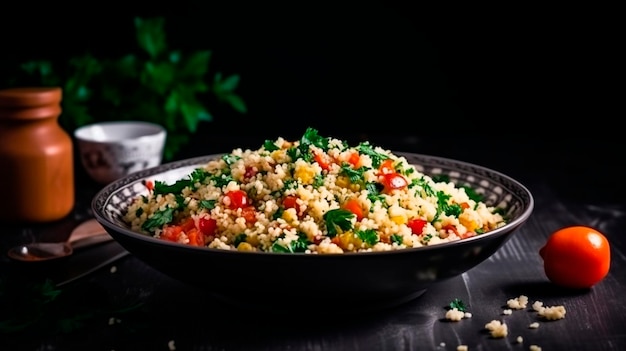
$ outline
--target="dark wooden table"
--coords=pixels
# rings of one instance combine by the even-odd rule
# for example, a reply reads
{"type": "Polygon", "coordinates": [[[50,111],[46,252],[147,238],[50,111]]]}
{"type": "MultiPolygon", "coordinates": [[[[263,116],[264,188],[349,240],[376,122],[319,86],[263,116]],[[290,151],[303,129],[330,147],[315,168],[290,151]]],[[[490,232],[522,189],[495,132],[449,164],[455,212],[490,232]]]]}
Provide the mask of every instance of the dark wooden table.
{"type": "MultiPolygon", "coordinates": [[[[293,308],[302,312],[290,317],[231,308],[209,298],[201,290],[174,280],[156,271],[131,255],[121,259],[79,280],[56,289],[58,297],[38,285],[47,275],[44,269],[33,269],[12,263],[4,256],[0,260],[2,283],[0,293],[0,349],[5,350],[275,350],[456,350],[458,345],[467,345],[469,350],[529,350],[531,345],[538,345],[544,350],[626,350],[626,305],[623,301],[626,290],[626,256],[625,251],[626,203],[598,193],[594,196],[582,196],[580,191],[563,192],[558,179],[567,175],[550,175],[522,166],[498,165],[490,159],[471,159],[467,162],[483,162],[518,179],[530,189],[535,199],[535,209],[530,219],[494,256],[462,275],[432,286],[420,297],[401,306],[372,314],[363,306],[364,313],[357,316],[311,318],[306,311],[339,308],[350,301],[350,296],[338,296],[335,306],[319,306],[307,301],[293,308]],[[604,280],[589,290],[573,292],[557,288],[546,279],[538,251],[552,232],[561,227],[576,224],[590,225],[605,233],[611,242],[612,256],[610,273],[604,280]],[[503,315],[507,299],[527,295],[531,303],[541,300],[545,306],[563,305],[567,312],[565,318],[557,321],[542,321],[530,308],[503,315]],[[471,318],[453,322],[445,320],[446,306],[457,297],[465,302],[472,314],[471,318]],[[501,339],[491,339],[484,325],[495,319],[508,324],[508,337],[501,339]],[[528,328],[536,320],[540,323],[538,329],[528,328]],[[518,335],[523,338],[522,345],[516,342],[518,335]],[[22,319],[23,325],[13,324],[22,319]]],[[[90,217],[90,200],[99,187],[82,178],[79,171],[76,209],[67,219],[43,225],[25,224],[5,224],[0,235],[0,247],[3,252],[13,244],[43,237],[59,239],[81,221],[90,217]]],[[[70,259],[49,270],[66,268],[73,263],[70,259]]],[[[408,151],[424,151],[410,149],[416,145],[397,145],[408,151]]],[[[196,267],[200,274],[211,267],[196,267]]],[[[441,156],[466,156],[452,153],[441,156]]]]}

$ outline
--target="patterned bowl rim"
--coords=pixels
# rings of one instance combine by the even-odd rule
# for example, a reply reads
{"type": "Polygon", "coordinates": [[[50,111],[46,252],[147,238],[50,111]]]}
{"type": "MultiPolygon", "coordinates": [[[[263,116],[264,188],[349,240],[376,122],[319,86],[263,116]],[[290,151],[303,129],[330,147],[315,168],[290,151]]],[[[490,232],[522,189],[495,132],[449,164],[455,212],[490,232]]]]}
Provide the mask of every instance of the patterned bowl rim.
{"type": "MultiPolygon", "coordinates": [[[[95,217],[104,227],[114,232],[111,236],[123,235],[149,243],[168,246],[179,249],[226,255],[254,255],[284,257],[314,257],[337,256],[356,257],[378,255],[397,255],[436,250],[444,250],[448,247],[469,244],[479,241],[484,241],[498,236],[510,234],[527,221],[534,209],[534,199],[529,189],[518,181],[500,172],[475,164],[448,158],[423,154],[398,151],[392,151],[395,155],[404,157],[421,172],[428,168],[427,175],[441,174],[449,175],[456,185],[457,179],[478,182],[496,192],[500,192],[503,198],[498,200],[508,207],[507,214],[516,214],[514,218],[501,227],[487,233],[464,239],[428,246],[396,250],[349,253],[321,254],[255,252],[244,252],[204,247],[198,247],[166,241],[140,233],[132,231],[120,218],[130,199],[147,191],[143,184],[145,180],[164,175],[170,172],[182,172],[176,180],[186,175],[182,170],[191,170],[225,154],[219,153],[194,157],[167,163],[133,173],[110,183],[97,192],[90,204],[95,217]]],[[[477,188],[477,192],[485,192],[486,188],[477,188]]]]}

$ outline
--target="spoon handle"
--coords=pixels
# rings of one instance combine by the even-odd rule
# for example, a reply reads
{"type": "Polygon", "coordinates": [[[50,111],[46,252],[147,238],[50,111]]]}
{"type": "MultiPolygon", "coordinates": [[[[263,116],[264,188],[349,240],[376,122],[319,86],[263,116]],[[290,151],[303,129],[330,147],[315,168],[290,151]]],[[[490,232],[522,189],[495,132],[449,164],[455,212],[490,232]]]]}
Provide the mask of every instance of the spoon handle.
{"type": "Polygon", "coordinates": [[[114,240],[106,231],[102,225],[94,219],[90,219],[76,226],[68,239],[68,240],[73,249],[75,250],[114,240]]]}
{"type": "Polygon", "coordinates": [[[105,232],[86,237],[83,237],[72,242],[72,246],[73,250],[77,250],[102,243],[108,242],[114,240],[108,233],[105,232]]]}

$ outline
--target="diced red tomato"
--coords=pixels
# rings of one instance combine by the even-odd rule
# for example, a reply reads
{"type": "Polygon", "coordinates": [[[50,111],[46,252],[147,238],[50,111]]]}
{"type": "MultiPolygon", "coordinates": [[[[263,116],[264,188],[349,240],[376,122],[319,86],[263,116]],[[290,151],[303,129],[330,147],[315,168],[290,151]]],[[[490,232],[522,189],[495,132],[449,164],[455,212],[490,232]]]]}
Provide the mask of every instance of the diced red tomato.
{"type": "Polygon", "coordinates": [[[164,227],[162,232],[160,236],[162,239],[174,242],[177,242],[182,232],[182,228],[179,226],[175,225],[173,226],[168,226],[164,227]]]}
{"type": "Polygon", "coordinates": [[[244,179],[251,179],[251,178],[255,177],[258,172],[258,170],[252,167],[246,167],[245,170],[244,175],[244,179]]]}
{"type": "Polygon", "coordinates": [[[401,174],[395,173],[387,173],[382,175],[383,179],[382,178],[382,183],[384,187],[384,191],[389,192],[392,190],[402,189],[408,186],[408,182],[401,174]]]}
{"type": "Polygon", "coordinates": [[[396,173],[396,172],[393,166],[393,160],[389,159],[384,160],[379,167],[379,174],[387,174],[396,173]]]}
{"type": "Polygon", "coordinates": [[[427,221],[422,219],[417,218],[413,218],[408,221],[407,225],[411,230],[413,234],[420,235],[422,232],[427,223],[427,221]]]}
{"type": "Polygon", "coordinates": [[[230,201],[228,205],[227,205],[230,209],[234,209],[243,208],[249,206],[250,202],[248,197],[245,191],[241,190],[236,190],[234,191],[230,191],[225,194],[225,195],[230,201]]]}
{"type": "Polygon", "coordinates": [[[201,217],[198,221],[198,225],[200,232],[206,236],[214,236],[215,232],[217,228],[217,222],[215,219],[208,217],[201,217]]]}
{"type": "Polygon", "coordinates": [[[292,195],[287,195],[283,200],[283,205],[285,209],[293,208],[298,209],[297,202],[297,197],[292,195]]]}
{"type": "Polygon", "coordinates": [[[331,165],[332,161],[328,155],[322,152],[316,152],[314,155],[314,159],[320,166],[323,170],[329,170],[331,165]]]}
{"type": "Polygon", "coordinates": [[[357,167],[360,161],[360,156],[358,152],[353,152],[350,156],[348,160],[349,163],[355,168],[357,167]]]}
{"type": "Polygon", "coordinates": [[[467,231],[467,232],[461,235],[458,235],[463,239],[471,237],[476,236],[476,233],[472,231],[467,231]]]}
{"type": "Polygon", "coordinates": [[[196,228],[193,218],[189,218],[180,223],[180,225],[181,229],[186,233],[190,231],[191,230],[196,228]]]}
{"type": "Polygon", "coordinates": [[[304,216],[304,210],[303,212],[297,202],[298,197],[293,195],[287,195],[283,200],[283,206],[286,210],[291,208],[295,209],[298,217],[301,218],[304,216]]]}
{"type": "Polygon", "coordinates": [[[144,180],[144,185],[150,192],[153,191],[154,187],[154,182],[150,180],[144,180]]]}
{"type": "Polygon", "coordinates": [[[194,228],[187,232],[186,233],[187,237],[189,241],[188,244],[194,246],[204,246],[205,242],[204,241],[204,236],[199,230],[194,227],[194,228]]]}
{"type": "Polygon", "coordinates": [[[361,221],[364,217],[363,210],[358,200],[354,199],[349,199],[343,204],[343,208],[355,214],[357,219],[357,221],[361,221]]]}
{"type": "Polygon", "coordinates": [[[458,233],[457,229],[454,225],[450,224],[444,226],[441,228],[447,231],[451,231],[458,235],[458,233]]]}
{"type": "Polygon", "coordinates": [[[250,225],[254,224],[257,221],[256,216],[256,210],[253,206],[250,206],[242,208],[241,216],[245,219],[247,224],[250,225]]]}
{"type": "Polygon", "coordinates": [[[463,202],[459,204],[462,209],[466,209],[469,208],[469,204],[467,202],[463,202]]]}
{"type": "Polygon", "coordinates": [[[390,234],[381,232],[380,234],[379,232],[379,242],[388,244],[391,243],[391,236],[390,234]]]}

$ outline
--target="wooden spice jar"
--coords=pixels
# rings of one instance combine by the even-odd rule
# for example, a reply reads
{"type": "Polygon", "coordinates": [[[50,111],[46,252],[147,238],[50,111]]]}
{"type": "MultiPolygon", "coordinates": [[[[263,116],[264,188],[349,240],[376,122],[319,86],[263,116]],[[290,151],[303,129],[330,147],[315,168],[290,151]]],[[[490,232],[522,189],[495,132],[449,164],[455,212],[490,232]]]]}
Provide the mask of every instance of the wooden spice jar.
{"type": "Polygon", "coordinates": [[[61,111],[62,90],[58,87],[21,87],[0,90],[0,185],[3,189],[3,198],[0,202],[0,220],[15,222],[46,222],[61,219],[70,213],[74,206],[75,199],[73,149],[71,137],[61,128],[58,122],[61,111]]]}

